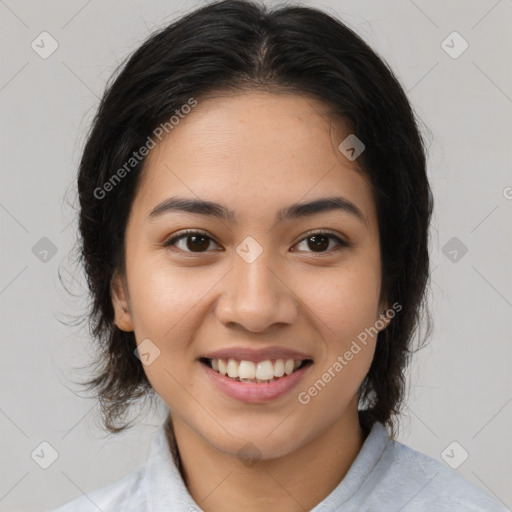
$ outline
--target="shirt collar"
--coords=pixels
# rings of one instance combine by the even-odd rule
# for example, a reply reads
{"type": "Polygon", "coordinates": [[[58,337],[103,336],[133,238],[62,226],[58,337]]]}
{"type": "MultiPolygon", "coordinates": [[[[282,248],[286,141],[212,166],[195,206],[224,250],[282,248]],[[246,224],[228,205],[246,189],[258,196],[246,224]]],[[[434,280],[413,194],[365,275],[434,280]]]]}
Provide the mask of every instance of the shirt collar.
{"type": "Polygon", "coordinates": [[[166,435],[168,416],[166,420],[158,429],[151,443],[145,471],[143,486],[150,512],[166,512],[177,510],[185,512],[201,510],[190,495],[172,456],[168,440],[166,435]]]}
{"type": "Polygon", "coordinates": [[[310,512],[333,512],[340,509],[340,507],[355,495],[364,484],[382,457],[389,441],[389,437],[385,427],[380,421],[373,424],[370,432],[366,438],[361,449],[346,475],[333,491],[320,503],[313,508],[310,512]]]}
{"type": "MultiPolygon", "coordinates": [[[[158,429],[151,443],[144,476],[143,486],[150,512],[167,512],[171,510],[179,510],[185,512],[193,511],[197,512],[201,510],[190,494],[173,459],[166,433],[168,418],[158,429]]],[[[389,440],[387,432],[383,424],[376,422],[373,426],[356,458],[344,478],[338,485],[323,501],[313,508],[310,512],[324,512],[335,510],[353,496],[364,483],[382,455],[389,440]]]]}

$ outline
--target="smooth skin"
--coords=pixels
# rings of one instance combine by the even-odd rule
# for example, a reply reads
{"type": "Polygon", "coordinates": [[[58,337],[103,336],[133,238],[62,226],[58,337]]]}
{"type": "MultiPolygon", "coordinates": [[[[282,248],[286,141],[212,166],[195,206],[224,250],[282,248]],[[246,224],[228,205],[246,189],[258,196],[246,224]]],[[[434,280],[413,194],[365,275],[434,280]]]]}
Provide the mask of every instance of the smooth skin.
{"type": "Polygon", "coordinates": [[[138,344],[149,338],[160,350],[160,356],[144,369],[154,389],[171,410],[176,438],[189,492],[205,512],[262,511],[297,512],[311,509],[325,498],[345,476],[365,440],[358,421],[357,392],[371,364],[378,337],[369,338],[366,346],[305,406],[298,401],[298,393],[306,391],[346,352],[359,334],[376,323],[388,305],[381,297],[381,272],[378,220],[371,187],[355,161],[350,161],[336,148],[350,132],[342,120],[331,121],[327,105],[304,95],[247,91],[236,95],[223,94],[204,99],[149,153],[126,227],[126,275],[113,278],[112,293],[116,325],[122,330],[134,332],[138,344]],[[198,357],[219,348],[239,346],[257,348],[276,345],[310,354],[314,362],[297,386],[284,396],[266,403],[248,404],[226,396],[211,384],[198,357]],[[276,213],[288,205],[329,196],[342,196],[362,210],[363,220],[346,211],[337,210],[276,222],[276,213]],[[172,210],[151,218],[152,209],[171,196],[213,201],[235,211],[234,221],[172,210]],[[250,264],[235,250],[250,235],[264,251],[250,264]],[[163,244],[186,229],[204,230],[209,238],[195,245],[186,237],[167,247],[163,244]],[[249,442],[258,449],[262,459],[252,466],[244,465],[236,453],[249,442]],[[308,231],[332,233],[350,245],[345,247],[329,237],[320,249],[308,238],[308,231]]]}

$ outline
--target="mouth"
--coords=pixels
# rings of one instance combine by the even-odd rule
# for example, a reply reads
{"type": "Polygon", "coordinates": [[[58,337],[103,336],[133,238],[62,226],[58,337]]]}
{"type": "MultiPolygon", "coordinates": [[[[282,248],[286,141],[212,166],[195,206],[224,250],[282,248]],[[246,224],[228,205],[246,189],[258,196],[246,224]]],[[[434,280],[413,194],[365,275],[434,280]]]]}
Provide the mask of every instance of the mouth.
{"type": "Polygon", "coordinates": [[[215,358],[201,357],[198,361],[220,375],[228,378],[235,382],[246,383],[268,384],[277,381],[295,373],[313,364],[313,360],[306,358],[302,359],[282,358],[260,360],[256,361],[244,359],[224,358],[215,358]]]}

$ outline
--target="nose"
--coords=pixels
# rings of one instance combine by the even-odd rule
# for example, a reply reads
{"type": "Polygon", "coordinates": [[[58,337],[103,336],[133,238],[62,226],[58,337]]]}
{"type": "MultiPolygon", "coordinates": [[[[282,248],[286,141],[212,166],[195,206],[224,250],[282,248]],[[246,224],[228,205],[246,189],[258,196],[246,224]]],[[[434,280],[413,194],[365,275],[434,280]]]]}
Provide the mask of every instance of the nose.
{"type": "Polygon", "coordinates": [[[223,288],[216,306],[216,316],[218,320],[228,327],[232,327],[236,324],[251,332],[266,332],[276,324],[293,324],[297,318],[299,301],[294,292],[288,278],[272,258],[270,251],[264,250],[254,261],[248,262],[238,254],[234,255],[233,268],[222,281],[223,288]]]}

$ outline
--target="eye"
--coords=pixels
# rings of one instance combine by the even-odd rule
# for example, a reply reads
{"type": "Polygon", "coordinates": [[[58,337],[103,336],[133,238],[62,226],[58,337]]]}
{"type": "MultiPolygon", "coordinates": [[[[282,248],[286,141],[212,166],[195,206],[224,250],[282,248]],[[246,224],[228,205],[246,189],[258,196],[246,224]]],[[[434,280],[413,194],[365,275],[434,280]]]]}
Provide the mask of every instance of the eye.
{"type": "MultiPolygon", "coordinates": [[[[211,252],[206,249],[208,249],[211,242],[216,243],[207,233],[196,230],[186,230],[164,242],[163,247],[177,247],[180,251],[192,253],[211,252]],[[178,247],[178,243],[182,243],[182,247],[178,247]]],[[[350,244],[339,237],[329,232],[320,231],[310,233],[297,244],[306,243],[311,248],[313,253],[321,253],[330,252],[328,249],[332,241],[343,247],[350,247],[350,244]]]]}
{"type": "Polygon", "coordinates": [[[210,252],[205,250],[209,247],[210,243],[214,241],[207,233],[195,230],[186,230],[168,240],[164,242],[163,246],[166,247],[175,246],[180,250],[186,252],[210,252]],[[182,247],[178,247],[177,242],[183,242],[182,247]]]}
{"type": "Polygon", "coordinates": [[[319,231],[315,232],[308,233],[306,237],[301,240],[298,245],[304,243],[308,245],[308,247],[313,249],[312,252],[320,253],[331,252],[327,250],[331,242],[333,241],[342,247],[348,247],[351,245],[339,237],[329,232],[319,231]]]}

